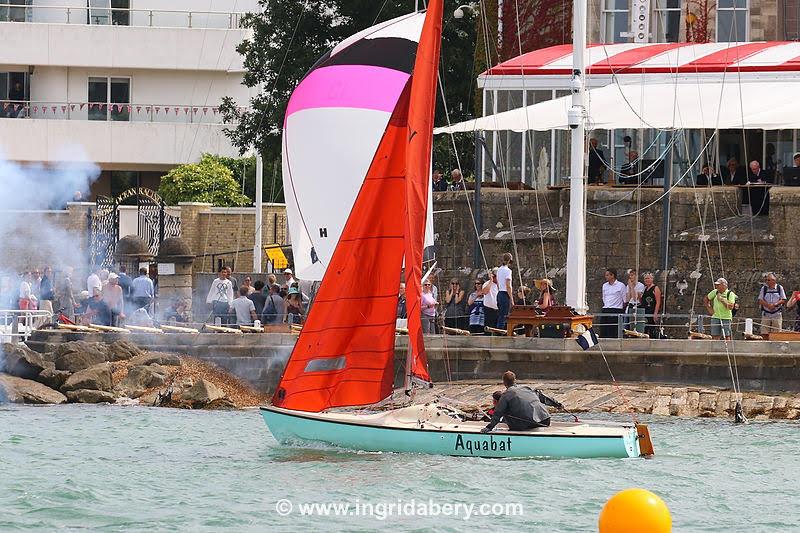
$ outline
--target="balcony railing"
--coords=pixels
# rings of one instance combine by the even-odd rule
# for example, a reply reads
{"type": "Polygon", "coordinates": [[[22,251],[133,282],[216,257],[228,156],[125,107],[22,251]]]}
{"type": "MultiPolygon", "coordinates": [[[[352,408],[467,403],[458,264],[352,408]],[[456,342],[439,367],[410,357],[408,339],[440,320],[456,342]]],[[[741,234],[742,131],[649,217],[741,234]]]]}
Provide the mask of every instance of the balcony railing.
{"type": "Polygon", "coordinates": [[[25,6],[4,3],[0,3],[0,22],[106,25],[151,27],[239,29],[244,13],[238,12],[170,10],[123,8],[31,5],[25,6]]]}
{"type": "Polygon", "coordinates": [[[0,118],[71,120],[112,121],[171,123],[222,124],[222,117],[217,106],[177,104],[166,105],[160,104],[82,102],[54,102],[7,100],[0,100],[0,118]]]}

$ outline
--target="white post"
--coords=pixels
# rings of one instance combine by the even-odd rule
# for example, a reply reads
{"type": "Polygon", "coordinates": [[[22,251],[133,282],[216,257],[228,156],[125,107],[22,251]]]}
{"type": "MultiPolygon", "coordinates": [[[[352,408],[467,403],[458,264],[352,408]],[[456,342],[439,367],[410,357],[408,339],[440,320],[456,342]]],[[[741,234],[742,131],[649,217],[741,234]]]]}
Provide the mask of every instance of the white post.
{"type": "Polygon", "coordinates": [[[262,273],[262,258],[263,252],[262,245],[262,225],[263,169],[263,161],[260,154],[257,151],[256,156],[255,196],[255,241],[253,251],[253,273],[262,273]]]}
{"type": "Polygon", "coordinates": [[[568,113],[568,122],[571,129],[570,205],[566,283],[566,304],[572,307],[580,314],[585,314],[588,309],[586,301],[586,248],[584,160],[585,122],[585,84],[584,73],[586,42],[587,12],[587,0],[579,0],[573,4],[573,76],[571,88],[572,94],[572,106],[568,113]]]}

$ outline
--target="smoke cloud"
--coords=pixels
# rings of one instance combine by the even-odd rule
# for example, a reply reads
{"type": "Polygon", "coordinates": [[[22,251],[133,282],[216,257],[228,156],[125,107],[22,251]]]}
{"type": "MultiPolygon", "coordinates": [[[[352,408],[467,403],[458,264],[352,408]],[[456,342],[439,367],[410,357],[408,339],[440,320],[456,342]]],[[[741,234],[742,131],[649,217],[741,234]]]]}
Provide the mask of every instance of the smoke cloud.
{"type": "MultiPolygon", "coordinates": [[[[59,159],[69,160],[69,163],[45,165],[37,164],[25,165],[9,161],[0,147],[0,308],[16,308],[21,273],[47,265],[57,272],[68,266],[75,268],[76,272],[84,272],[88,264],[88,252],[86,248],[88,225],[85,217],[71,217],[65,209],[67,203],[74,200],[77,191],[86,198],[91,185],[100,174],[100,168],[81,155],[84,151],[79,147],[68,147],[59,159]]],[[[0,350],[0,373],[4,367],[4,357],[0,350]]]]}

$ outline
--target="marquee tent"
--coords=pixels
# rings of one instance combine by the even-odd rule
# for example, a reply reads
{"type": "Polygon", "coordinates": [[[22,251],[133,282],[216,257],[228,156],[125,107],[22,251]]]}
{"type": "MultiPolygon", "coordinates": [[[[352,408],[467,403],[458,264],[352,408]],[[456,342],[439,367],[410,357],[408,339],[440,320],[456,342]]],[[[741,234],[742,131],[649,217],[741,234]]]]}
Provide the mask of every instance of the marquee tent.
{"type": "MultiPolygon", "coordinates": [[[[798,127],[800,120],[800,100],[796,96],[800,87],[800,42],[771,42],[693,44],[683,43],[593,45],[587,49],[588,116],[590,127],[597,129],[636,128],[716,128],[785,129],[798,127]]],[[[491,68],[481,76],[482,87],[529,90],[549,86],[567,88],[571,73],[572,45],[560,45],[524,54],[491,68]]],[[[437,133],[483,130],[538,131],[567,128],[566,112],[570,105],[570,97],[566,96],[439,129],[437,133]]]]}

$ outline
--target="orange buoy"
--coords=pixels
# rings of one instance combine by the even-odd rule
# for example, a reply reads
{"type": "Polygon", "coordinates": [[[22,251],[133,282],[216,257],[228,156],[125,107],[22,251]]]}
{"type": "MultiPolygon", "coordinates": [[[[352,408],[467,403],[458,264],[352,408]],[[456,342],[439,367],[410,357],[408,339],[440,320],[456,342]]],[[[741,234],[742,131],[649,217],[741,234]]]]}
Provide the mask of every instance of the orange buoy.
{"type": "Polygon", "coordinates": [[[672,527],[671,515],[667,506],[663,500],[652,492],[639,488],[631,488],[619,492],[609,499],[600,513],[598,524],[600,533],[671,533],[672,527]]]}

